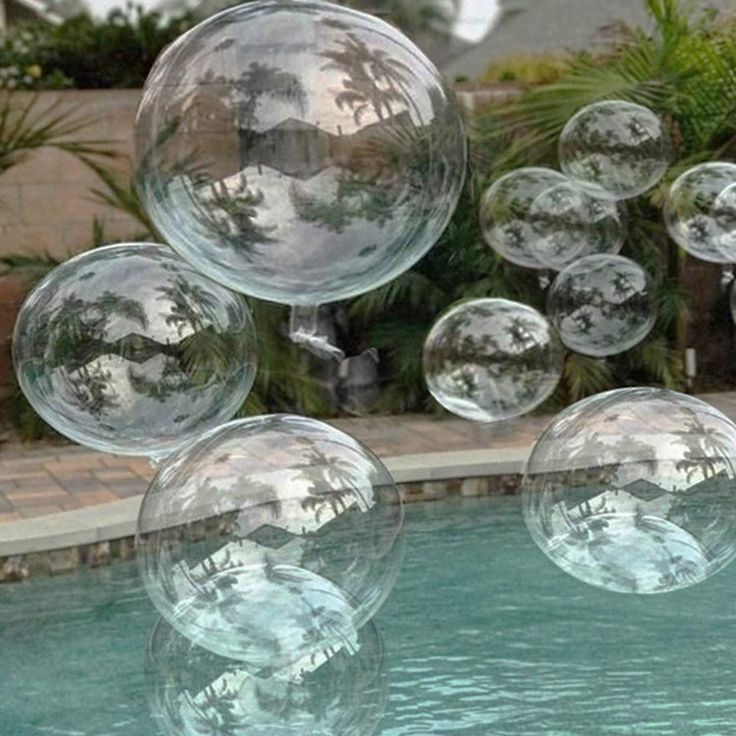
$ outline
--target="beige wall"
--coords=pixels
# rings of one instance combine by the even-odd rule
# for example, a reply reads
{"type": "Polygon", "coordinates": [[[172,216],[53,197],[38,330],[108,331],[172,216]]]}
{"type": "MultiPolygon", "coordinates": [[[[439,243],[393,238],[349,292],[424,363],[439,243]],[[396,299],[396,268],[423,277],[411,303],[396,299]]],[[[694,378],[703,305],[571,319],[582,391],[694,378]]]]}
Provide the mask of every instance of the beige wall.
{"type": "MultiPolygon", "coordinates": [[[[96,215],[104,221],[107,241],[120,241],[135,235],[141,228],[119,211],[102,205],[94,199],[90,190],[100,186],[100,181],[87,167],[68,154],[48,149],[33,152],[26,161],[0,176],[0,255],[23,253],[50,253],[61,258],[91,246],[93,220],[96,215]]],[[[135,114],[140,95],[140,90],[71,90],[41,93],[39,103],[41,108],[58,101],[60,109],[90,119],[94,122],[76,137],[113,143],[123,157],[113,164],[128,176],[135,114]]],[[[496,88],[478,90],[470,88],[459,90],[460,102],[469,110],[496,103],[518,93],[515,85],[501,85],[496,88]]]]}
{"type": "MultiPolygon", "coordinates": [[[[134,234],[139,228],[121,212],[94,202],[90,189],[99,187],[99,180],[87,167],[68,154],[52,150],[40,150],[30,154],[27,160],[0,176],[0,255],[20,253],[50,253],[61,257],[85,249],[91,244],[93,219],[96,215],[104,221],[106,234],[110,240],[121,240],[134,234]]],[[[128,174],[134,117],[140,94],[138,90],[85,90],[41,93],[39,103],[41,107],[58,101],[61,109],[94,121],[74,138],[110,142],[124,156],[113,165],[128,174]]]]}

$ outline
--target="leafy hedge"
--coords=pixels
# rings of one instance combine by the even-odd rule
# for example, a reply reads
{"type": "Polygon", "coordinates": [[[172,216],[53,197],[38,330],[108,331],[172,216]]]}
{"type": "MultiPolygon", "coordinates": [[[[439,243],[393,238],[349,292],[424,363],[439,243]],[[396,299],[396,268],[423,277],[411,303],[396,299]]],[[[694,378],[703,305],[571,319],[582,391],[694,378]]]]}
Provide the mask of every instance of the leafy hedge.
{"type": "Polygon", "coordinates": [[[142,8],[129,4],[126,9],[112,11],[105,20],[98,20],[83,14],[67,20],[55,27],[32,23],[13,30],[0,42],[0,88],[9,89],[35,90],[69,88],[91,89],[100,88],[140,88],[160,51],[195,23],[194,15],[187,13],[165,18],[156,12],[146,12],[142,8]]]}
{"type": "MultiPolygon", "coordinates": [[[[19,27],[0,40],[0,89],[36,90],[70,88],[86,89],[107,88],[141,88],[157,55],[177,37],[203,18],[195,12],[185,12],[173,15],[144,10],[141,6],[128,2],[123,9],[114,10],[103,20],[82,13],[55,27],[33,22],[19,27]]],[[[430,35],[437,39],[446,37],[450,25],[450,10],[459,0],[336,0],[346,6],[373,12],[402,28],[410,35],[417,33],[430,35]]],[[[228,5],[225,1],[203,6],[212,9],[228,5]]]]}

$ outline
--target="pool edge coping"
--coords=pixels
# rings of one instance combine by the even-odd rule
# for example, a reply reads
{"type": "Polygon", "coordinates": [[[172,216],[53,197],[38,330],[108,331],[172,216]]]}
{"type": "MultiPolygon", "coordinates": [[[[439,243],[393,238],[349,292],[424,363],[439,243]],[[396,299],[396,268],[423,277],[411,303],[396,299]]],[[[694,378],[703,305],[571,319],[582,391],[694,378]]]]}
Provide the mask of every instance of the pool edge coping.
{"type": "MultiPolygon", "coordinates": [[[[0,558],[39,553],[97,544],[134,536],[138,512],[143,495],[138,495],[127,499],[54,514],[0,524],[0,558]]],[[[431,484],[444,481],[459,481],[519,475],[531,448],[513,448],[469,450],[396,456],[382,459],[398,485],[405,488],[417,484],[431,484]]],[[[439,495],[430,491],[425,497],[421,491],[409,500],[403,492],[404,500],[419,501],[437,500],[450,494],[439,495]]],[[[485,495],[477,493],[464,493],[461,495],[485,495]]]]}

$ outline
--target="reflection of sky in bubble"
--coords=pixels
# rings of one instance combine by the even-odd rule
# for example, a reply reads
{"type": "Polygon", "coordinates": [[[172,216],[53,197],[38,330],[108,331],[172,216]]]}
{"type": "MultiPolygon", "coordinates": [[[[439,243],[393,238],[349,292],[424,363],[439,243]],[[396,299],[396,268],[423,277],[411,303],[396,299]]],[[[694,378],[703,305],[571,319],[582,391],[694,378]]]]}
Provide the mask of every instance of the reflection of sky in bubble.
{"type": "Polygon", "coordinates": [[[341,8],[301,4],[236,8],[197,28],[153,72],[144,97],[137,134],[141,189],[147,211],[176,250],[217,281],[243,292],[281,303],[314,304],[355,296],[396,277],[420,258],[438,239],[459,197],[464,171],[465,141],[455,101],[432,65],[398,32],[372,19],[341,8]]]}
{"type": "Polygon", "coordinates": [[[563,172],[582,182],[590,182],[604,189],[615,199],[628,199],[641,195],[655,185],[667,171],[671,155],[671,143],[667,132],[659,118],[651,111],[639,105],[620,101],[605,101],[584,107],[565,125],[560,140],[560,161],[563,172]]]}
{"type": "Polygon", "coordinates": [[[523,496],[525,519],[534,538],[549,557],[567,571],[589,583],[614,590],[641,593],[664,592],[699,582],[723,567],[736,555],[736,427],[714,408],[695,399],[660,389],[621,389],[587,399],[563,412],[541,437],[530,458],[523,496]]]}
{"type": "Polygon", "coordinates": [[[534,310],[526,306],[503,300],[486,299],[465,302],[441,317],[428,336],[424,349],[424,372],[431,394],[449,411],[474,421],[495,421],[525,414],[540,404],[551,394],[559,380],[562,369],[562,351],[557,339],[546,320],[534,310]]]}
{"type": "Polygon", "coordinates": [[[563,342],[570,348],[586,355],[599,356],[614,355],[630,349],[642,341],[653,327],[656,319],[656,304],[652,282],[644,270],[636,263],[620,256],[598,255],[584,258],[571,265],[556,278],[548,297],[550,316],[558,329],[563,342]]]}
{"type": "Polygon", "coordinates": [[[723,263],[736,260],[736,237],[734,233],[735,211],[729,200],[729,188],[736,179],[736,165],[725,162],[712,162],[695,166],[680,176],[670,188],[664,208],[665,222],[670,235],[676,243],[697,258],[710,262],[723,263]]]}
{"type": "Polygon", "coordinates": [[[585,188],[570,180],[548,188],[534,200],[528,212],[534,231],[530,241],[532,249],[536,256],[549,267],[559,270],[585,256],[600,253],[618,253],[622,248],[626,233],[625,218],[617,202],[605,198],[604,192],[585,188]]]}
{"type": "Polygon", "coordinates": [[[255,371],[255,339],[250,315],[243,300],[197,273],[165,246],[146,244],[124,244],[90,251],[56,268],[39,287],[19,317],[15,364],[25,393],[40,415],[63,435],[94,448],[126,454],[163,455],[189,440],[191,433],[199,433],[229,419],[242,404],[252,384],[255,371]]]}
{"type": "Polygon", "coordinates": [[[485,240],[494,250],[507,260],[519,266],[539,269],[548,267],[540,259],[535,251],[536,241],[540,239],[540,235],[534,227],[535,222],[534,203],[555,187],[565,184],[567,180],[565,176],[553,170],[539,167],[529,167],[516,170],[500,178],[490,186],[483,196],[480,209],[481,226],[485,240]]]}
{"type": "Polygon", "coordinates": [[[235,656],[259,668],[286,666],[328,647],[330,642],[355,638],[355,631],[373,615],[394,584],[401,555],[399,535],[403,517],[398,492],[389,473],[372,454],[352,438],[327,425],[301,417],[271,416],[231,422],[205,437],[164,465],[144,499],[138,525],[138,549],[143,577],[152,599],[164,616],[183,633],[224,656],[235,656]],[[202,534],[204,527],[216,533],[202,534]]]}

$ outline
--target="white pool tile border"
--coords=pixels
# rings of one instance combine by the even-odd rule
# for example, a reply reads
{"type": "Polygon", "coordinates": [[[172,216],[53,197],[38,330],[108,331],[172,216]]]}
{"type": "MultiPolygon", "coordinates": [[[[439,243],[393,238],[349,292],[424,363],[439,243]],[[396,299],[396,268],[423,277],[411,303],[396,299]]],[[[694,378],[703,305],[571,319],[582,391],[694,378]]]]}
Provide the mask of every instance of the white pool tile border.
{"type": "MultiPolygon", "coordinates": [[[[23,555],[94,544],[133,536],[142,496],[135,496],[128,499],[71,511],[19,521],[0,524],[0,557],[23,555]]],[[[400,484],[520,474],[529,453],[529,448],[507,448],[398,456],[383,459],[396,482],[400,484]]]]}

